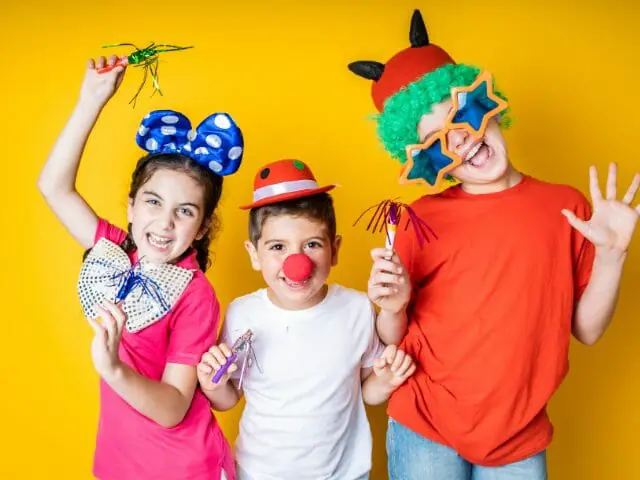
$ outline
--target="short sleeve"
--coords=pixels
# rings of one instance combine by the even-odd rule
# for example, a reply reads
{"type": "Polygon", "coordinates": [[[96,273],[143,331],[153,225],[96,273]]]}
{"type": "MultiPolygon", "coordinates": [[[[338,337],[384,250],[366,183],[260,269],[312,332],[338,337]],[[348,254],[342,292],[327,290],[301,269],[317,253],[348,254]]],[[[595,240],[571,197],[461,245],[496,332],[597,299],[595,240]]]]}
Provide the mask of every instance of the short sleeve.
{"type": "Polygon", "coordinates": [[[243,315],[243,308],[237,301],[233,301],[229,305],[227,309],[220,334],[219,343],[227,343],[229,346],[233,344],[237,338],[241,336],[247,329],[244,321],[245,315],[243,315]]]}
{"type": "Polygon", "coordinates": [[[189,365],[197,365],[201,358],[202,354],[206,351],[215,343],[220,316],[220,308],[218,300],[212,288],[205,277],[199,277],[193,280],[184,295],[179,301],[173,314],[170,324],[167,354],[167,362],[189,365]]]}
{"type": "Polygon", "coordinates": [[[116,245],[120,245],[125,240],[127,236],[127,232],[123,230],[118,227],[111,224],[103,218],[98,219],[98,223],[94,238],[94,244],[98,242],[101,238],[105,238],[110,241],[116,244],[116,245]]]}
{"type": "MultiPolygon", "coordinates": [[[[572,229],[573,266],[574,288],[574,294],[576,303],[580,299],[590,280],[595,254],[595,249],[594,245],[575,229],[572,229]]],[[[591,216],[591,207],[587,200],[582,196],[582,201],[574,210],[575,215],[583,220],[588,220],[591,216]]]]}
{"type": "Polygon", "coordinates": [[[367,312],[369,325],[369,339],[366,351],[365,352],[362,357],[362,361],[361,368],[366,368],[373,367],[375,360],[381,356],[384,350],[384,346],[377,333],[376,326],[376,319],[377,317],[375,309],[372,303],[368,301],[369,308],[367,312]]]}

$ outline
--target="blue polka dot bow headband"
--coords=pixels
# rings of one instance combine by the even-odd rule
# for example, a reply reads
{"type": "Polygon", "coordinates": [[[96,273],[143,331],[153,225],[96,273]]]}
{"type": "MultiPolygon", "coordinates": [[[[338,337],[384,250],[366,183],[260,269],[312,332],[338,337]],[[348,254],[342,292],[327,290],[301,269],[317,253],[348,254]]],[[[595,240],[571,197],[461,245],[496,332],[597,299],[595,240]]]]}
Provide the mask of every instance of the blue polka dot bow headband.
{"type": "Polygon", "coordinates": [[[141,148],[150,153],[177,153],[190,157],[202,166],[209,169],[218,175],[224,176],[236,173],[241,163],[244,146],[242,132],[228,113],[214,113],[201,122],[196,129],[192,129],[191,122],[181,113],[170,110],[157,110],[151,112],[144,117],[136,135],[136,142],[141,148]]]}

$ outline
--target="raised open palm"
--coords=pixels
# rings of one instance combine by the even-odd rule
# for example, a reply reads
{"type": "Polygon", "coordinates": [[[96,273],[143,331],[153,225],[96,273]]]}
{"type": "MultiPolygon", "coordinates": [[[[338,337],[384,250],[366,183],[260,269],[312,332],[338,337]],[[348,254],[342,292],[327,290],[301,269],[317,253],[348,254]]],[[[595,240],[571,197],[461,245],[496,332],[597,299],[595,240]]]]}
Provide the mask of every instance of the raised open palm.
{"type": "Polygon", "coordinates": [[[617,200],[617,167],[613,162],[609,167],[605,196],[603,196],[599,186],[597,171],[594,166],[590,166],[590,194],[593,205],[593,212],[591,218],[587,221],[581,220],[573,212],[566,210],[562,212],[567,218],[570,224],[598,248],[617,253],[623,253],[627,251],[640,216],[640,205],[632,206],[640,185],[640,173],[635,174],[630,186],[621,200],[617,200]]]}

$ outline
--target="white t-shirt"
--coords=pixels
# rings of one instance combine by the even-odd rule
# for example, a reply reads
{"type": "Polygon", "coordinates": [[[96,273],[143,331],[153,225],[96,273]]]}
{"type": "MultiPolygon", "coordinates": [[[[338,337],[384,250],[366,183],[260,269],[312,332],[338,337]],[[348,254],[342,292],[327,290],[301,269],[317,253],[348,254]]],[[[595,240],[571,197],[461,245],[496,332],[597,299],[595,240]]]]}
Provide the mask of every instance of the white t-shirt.
{"type": "MultiPolygon", "coordinates": [[[[337,285],[331,285],[324,300],[316,306],[300,311],[284,310],[274,305],[268,298],[265,288],[232,301],[228,308],[222,335],[223,341],[230,345],[249,328],[253,331],[253,346],[256,360],[247,371],[242,384],[246,403],[240,422],[236,453],[240,480],[352,480],[367,474],[371,468],[372,438],[361,392],[361,368],[371,367],[383,348],[375,330],[375,311],[366,294],[337,285]]],[[[243,364],[240,356],[237,367],[243,364]]]]}

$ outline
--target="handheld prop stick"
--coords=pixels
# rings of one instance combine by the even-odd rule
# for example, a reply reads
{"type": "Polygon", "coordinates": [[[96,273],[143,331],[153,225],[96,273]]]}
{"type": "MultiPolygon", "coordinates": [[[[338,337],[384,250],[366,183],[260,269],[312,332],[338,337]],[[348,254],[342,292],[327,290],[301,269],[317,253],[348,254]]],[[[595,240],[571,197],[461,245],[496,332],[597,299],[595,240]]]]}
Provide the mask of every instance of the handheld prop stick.
{"type": "Polygon", "coordinates": [[[152,96],[157,92],[162,95],[159,83],[158,72],[159,55],[163,53],[184,50],[193,48],[193,46],[186,46],[186,47],[164,44],[157,45],[153,42],[148,46],[141,49],[135,45],[130,43],[122,43],[103,46],[103,48],[108,48],[124,46],[128,46],[136,49],[127,56],[120,56],[114,64],[106,66],[97,70],[99,74],[106,73],[119,66],[125,67],[129,65],[143,68],[143,77],[141,85],[132,99],[129,103],[133,103],[134,108],[137,98],[146,83],[148,74],[151,76],[154,90],[152,96]]]}

